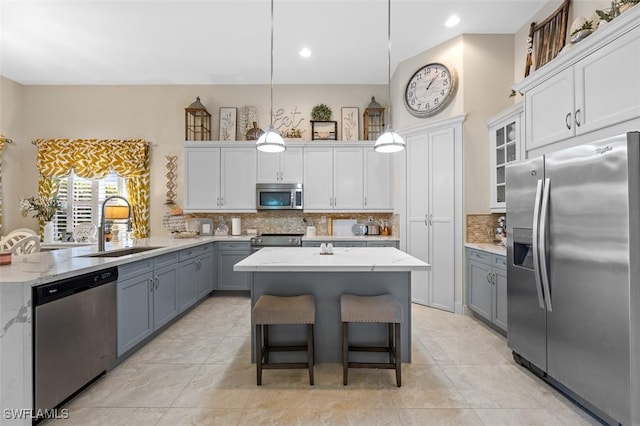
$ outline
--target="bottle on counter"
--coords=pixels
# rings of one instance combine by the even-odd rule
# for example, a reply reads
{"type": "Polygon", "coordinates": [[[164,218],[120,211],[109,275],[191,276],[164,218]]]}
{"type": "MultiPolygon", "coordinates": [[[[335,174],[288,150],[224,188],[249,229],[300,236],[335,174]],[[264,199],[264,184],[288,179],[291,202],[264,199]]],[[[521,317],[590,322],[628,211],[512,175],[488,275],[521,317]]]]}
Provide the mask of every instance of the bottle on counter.
{"type": "Polygon", "coordinates": [[[223,216],[220,216],[219,219],[220,223],[219,224],[215,230],[215,235],[218,236],[224,236],[228,235],[229,229],[229,227],[225,220],[223,216]]]}
{"type": "Polygon", "coordinates": [[[384,236],[388,236],[391,235],[391,230],[387,221],[384,221],[382,226],[380,230],[380,235],[384,236]]]}

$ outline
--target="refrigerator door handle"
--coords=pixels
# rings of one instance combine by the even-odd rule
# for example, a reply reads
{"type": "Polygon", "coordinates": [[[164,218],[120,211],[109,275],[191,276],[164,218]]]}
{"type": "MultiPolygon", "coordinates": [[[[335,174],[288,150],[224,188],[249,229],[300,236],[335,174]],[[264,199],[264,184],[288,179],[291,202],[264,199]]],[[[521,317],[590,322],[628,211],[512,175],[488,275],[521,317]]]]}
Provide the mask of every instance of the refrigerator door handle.
{"type": "Polygon", "coordinates": [[[539,246],[540,250],[539,256],[540,260],[540,275],[542,276],[542,280],[546,303],[548,312],[552,312],[552,305],[550,287],[548,275],[548,269],[546,253],[547,249],[547,240],[546,235],[548,208],[549,210],[550,184],[550,179],[546,177],[545,181],[542,202],[540,216],[540,234],[539,238],[540,242],[539,246]]]}
{"type": "Polygon", "coordinates": [[[539,307],[544,310],[545,306],[542,290],[542,284],[540,274],[539,251],[539,240],[540,208],[543,190],[543,182],[540,178],[537,182],[536,195],[534,205],[532,233],[533,259],[534,273],[536,285],[536,289],[538,297],[539,307]]]}

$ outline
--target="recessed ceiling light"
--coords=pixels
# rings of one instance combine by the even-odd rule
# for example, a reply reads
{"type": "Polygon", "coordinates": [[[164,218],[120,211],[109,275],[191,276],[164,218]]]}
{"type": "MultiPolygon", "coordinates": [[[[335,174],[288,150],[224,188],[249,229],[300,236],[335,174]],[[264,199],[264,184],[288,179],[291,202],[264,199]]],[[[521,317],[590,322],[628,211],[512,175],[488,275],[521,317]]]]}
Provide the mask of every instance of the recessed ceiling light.
{"type": "Polygon", "coordinates": [[[459,24],[460,20],[460,17],[456,15],[452,15],[445,23],[446,26],[449,27],[453,27],[459,24]]]}
{"type": "Polygon", "coordinates": [[[305,47],[306,48],[302,48],[299,53],[301,57],[307,58],[311,56],[311,50],[305,47]]]}

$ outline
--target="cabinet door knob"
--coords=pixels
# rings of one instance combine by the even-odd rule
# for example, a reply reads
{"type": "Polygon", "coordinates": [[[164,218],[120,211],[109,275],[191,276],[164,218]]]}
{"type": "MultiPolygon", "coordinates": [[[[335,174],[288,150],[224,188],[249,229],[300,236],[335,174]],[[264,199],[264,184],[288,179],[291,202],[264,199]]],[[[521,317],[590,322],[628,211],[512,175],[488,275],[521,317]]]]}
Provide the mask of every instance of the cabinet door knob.
{"type": "Polygon", "coordinates": [[[154,288],[153,278],[150,278],[149,281],[150,291],[152,292],[154,288]]]}
{"type": "Polygon", "coordinates": [[[574,116],[576,125],[579,127],[581,124],[581,109],[577,109],[574,116]]]}
{"type": "Polygon", "coordinates": [[[571,129],[571,122],[570,120],[571,116],[571,112],[568,112],[565,118],[565,122],[567,129],[571,129]]]}
{"type": "Polygon", "coordinates": [[[490,272],[488,272],[486,277],[488,282],[491,284],[494,284],[492,283],[492,279],[491,277],[492,273],[490,272]]]}

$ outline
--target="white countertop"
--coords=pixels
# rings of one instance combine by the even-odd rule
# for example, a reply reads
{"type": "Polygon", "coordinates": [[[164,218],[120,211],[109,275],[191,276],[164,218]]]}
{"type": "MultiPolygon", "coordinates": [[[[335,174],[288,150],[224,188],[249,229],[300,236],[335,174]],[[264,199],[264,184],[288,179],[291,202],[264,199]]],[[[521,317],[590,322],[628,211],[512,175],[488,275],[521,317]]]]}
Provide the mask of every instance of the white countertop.
{"type": "Polygon", "coordinates": [[[500,246],[496,244],[492,243],[464,243],[465,247],[471,248],[488,252],[495,254],[506,256],[506,246],[500,246]]]}
{"type": "Polygon", "coordinates": [[[305,236],[302,237],[302,241],[399,241],[399,236],[382,236],[378,235],[354,236],[342,236],[322,235],[318,235],[313,237],[305,236]]]}
{"type": "Polygon", "coordinates": [[[109,267],[116,266],[160,255],[174,251],[216,241],[249,241],[251,237],[244,235],[242,236],[206,236],[194,238],[185,238],[155,237],[130,241],[126,243],[106,243],[105,248],[109,250],[128,247],[162,247],[154,250],[117,257],[80,257],[84,255],[97,252],[97,245],[88,245],[65,249],[46,251],[28,255],[12,256],[12,264],[0,266],[0,284],[23,284],[33,286],[86,273],[92,272],[109,267]]]}
{"type": "Polygon", "coordinates": [[[404,252],[392,247],[360,247],[344,248],[338,247],[333,249],[334,255],[321,255],[318,247],[301,248],[279,247],[271,247],[262,249],[234,265],[234,271],[263,272],[335,272],[422,271],[430,269],[430,265],[404,252]]]}

